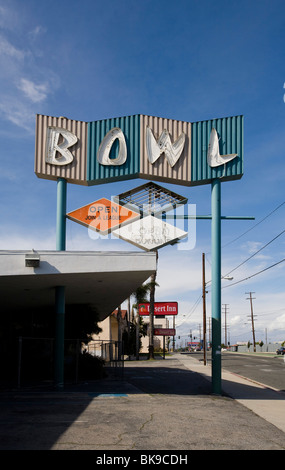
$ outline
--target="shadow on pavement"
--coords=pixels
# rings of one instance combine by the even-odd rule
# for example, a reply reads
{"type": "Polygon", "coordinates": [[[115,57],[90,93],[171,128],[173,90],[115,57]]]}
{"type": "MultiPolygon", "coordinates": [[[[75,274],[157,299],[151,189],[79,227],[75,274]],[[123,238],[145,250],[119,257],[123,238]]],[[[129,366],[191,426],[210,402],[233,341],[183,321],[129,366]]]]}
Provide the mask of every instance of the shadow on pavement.
{"type": "MultiPolygon", "coordinates": [[[[227,397],[214,397],[211,393],[211,381],[204,375],[187,369],[176,361],[168,361],[138,362],[126,363],[123,380],[114,379],[111,375],[107,378],[75,385],[68,385],[60,392],[49,388],[14,390],[0,393],[0,450],[67,449],[121,449],[138,448],[154,449],[158,446],[167,446],[169,441],[176,448],[184,449],[182,436],[189,431],[193,432],[193,425],[197,433],[195,446],[202,445],[198,439],[199,427],[203,424],[203,434],[207,427],[216,425],[218,430],[216,434],[209,438],[218,443],[218,432],[226,433],[234,426],[244,426],[251,419],[251,426],[265,425],[262,419],[254,415],[248,416],[251,412],[227,397]],[[158,422],[172,432],[172,440],[165,439],[165,445],[158,440],[162,438],[158,422]],[[148,425],[154,425],[157,418],[154,431],[156,435],[143,434],[148,425]],[[127,444],[122,444],[121,435],[125,435],[127,444]],[[136,444],[130,441],[136,436],[136,444]]],[[[236,384],[239,397],[253,396],[256,387],[248,387],[242,384],[236,384]]],[[[268,424],[269,428],[262,431],[264,440],[270,436],[274,427],[268,424]]],[[[243,442],[253,434],[252,430],[243,428],[243,442]]],[[[215,444],[207,444],[210,448],[215,444]]]]}

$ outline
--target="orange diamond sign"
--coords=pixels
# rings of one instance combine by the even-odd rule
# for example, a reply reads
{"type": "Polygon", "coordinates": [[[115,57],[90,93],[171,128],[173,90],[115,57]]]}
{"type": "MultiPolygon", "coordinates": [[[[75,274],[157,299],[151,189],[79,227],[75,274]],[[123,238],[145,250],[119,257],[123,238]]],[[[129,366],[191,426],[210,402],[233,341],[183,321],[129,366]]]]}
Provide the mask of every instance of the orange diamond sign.
{"type": "Polygon", "coordinates": [[[92,203],[82,207],[74,211],[67,213],[67,218],[96,231],[100,232],[101,234],[106,235],[116,228],[136,220],[140,218],[141,215],[125,207],[115,203],[107,199],[103,198],[92,203]]]}

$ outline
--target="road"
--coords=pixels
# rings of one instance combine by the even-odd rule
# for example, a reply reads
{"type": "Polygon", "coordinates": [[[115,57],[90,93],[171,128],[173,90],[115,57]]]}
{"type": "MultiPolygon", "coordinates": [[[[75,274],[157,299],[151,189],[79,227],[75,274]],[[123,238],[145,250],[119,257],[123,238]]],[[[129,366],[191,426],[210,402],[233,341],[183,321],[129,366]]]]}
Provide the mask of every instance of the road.
{"type": "MultiPolygon", "coordinates": [[[[222,368],[226,370],[258,382],[278,390],[285,391],[285,365],[284,356],[273,355],[271,356],[255,354],[242,354],[230,352],[222,352],[222,368]]],[[[203,361],[203,352],[194,352],[196,358],[203,361]]],[[[211,361],[211,352],[207,352],[207,361],[211,361]]]]}

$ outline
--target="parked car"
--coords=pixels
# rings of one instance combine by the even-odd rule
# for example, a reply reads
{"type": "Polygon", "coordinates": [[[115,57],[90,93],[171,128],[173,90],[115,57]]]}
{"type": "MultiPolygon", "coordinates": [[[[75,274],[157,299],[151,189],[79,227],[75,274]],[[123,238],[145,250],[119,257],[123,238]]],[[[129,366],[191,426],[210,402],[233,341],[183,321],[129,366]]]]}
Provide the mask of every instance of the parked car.
{"type": "Polygon", "coordinates": [[[277,349],[276,352],[278,354],[284,355],[285,353],[285,347],[280,347],[282,348],[277,349]]]}

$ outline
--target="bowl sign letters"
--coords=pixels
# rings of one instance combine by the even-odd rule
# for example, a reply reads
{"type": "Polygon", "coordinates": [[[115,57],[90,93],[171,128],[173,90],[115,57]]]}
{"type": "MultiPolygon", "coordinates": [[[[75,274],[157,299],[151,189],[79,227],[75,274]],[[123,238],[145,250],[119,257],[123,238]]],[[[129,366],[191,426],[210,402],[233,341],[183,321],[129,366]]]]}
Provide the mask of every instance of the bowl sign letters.
{"type": "Polygon", "coordinates": [[[209,183],[215,178],[226,180],[241,179],[243,172],[243,116],[215,119],[194,123],[141,115],[114,118],[91,122],[76,121],[61,117],[37,115],[36,126],[35,172],[38,177],[56,180],[63,177],[70,183],[85,185],[93,185],[136,178],[161,181],[188,186],[209,183]]]}

